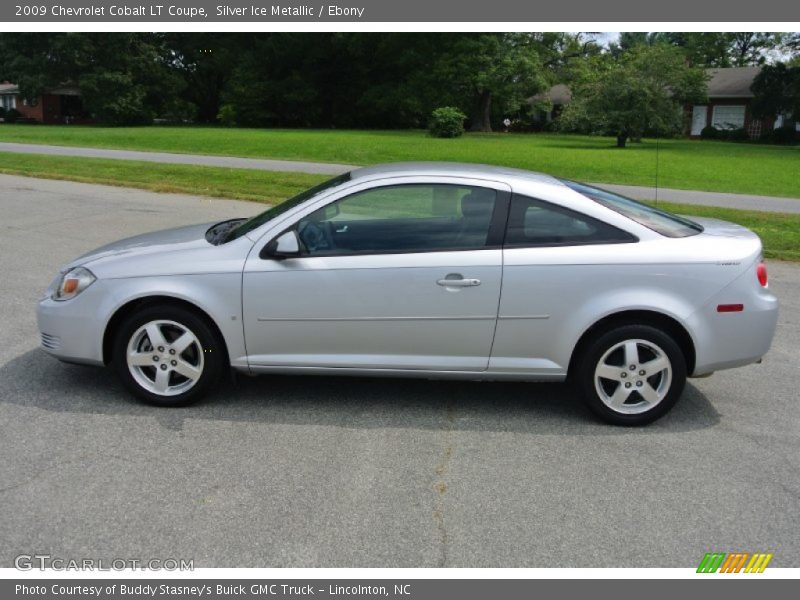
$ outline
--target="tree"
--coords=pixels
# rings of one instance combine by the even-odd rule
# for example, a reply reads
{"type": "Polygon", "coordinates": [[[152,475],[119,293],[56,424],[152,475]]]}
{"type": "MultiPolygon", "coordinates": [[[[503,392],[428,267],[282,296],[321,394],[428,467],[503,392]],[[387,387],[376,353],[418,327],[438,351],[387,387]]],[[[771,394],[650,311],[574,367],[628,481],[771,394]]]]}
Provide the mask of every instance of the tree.
{"type": "Polygon", "coordinates": [[[525,101],[546,86],[544,71],[537,49],[536,40],[528,34],[516,33],[490,33],[486,34],[460,34],[450,38],[451,43],[434,68],[439,80],[449,86],[459,96],[472,104],[465,107],[472,117],[472,130],[488,132],[492,131],[492,117],[495,109],[505,112],[516,112],[525,101]]]}
{"type": "Polygon", "coordinates": [[[374,127],[415,127],[426,126],[431,111],[438,107],[449,105],[456,106],[466,112],[473,98],[465,98],[456,92],[456,85],[441,76],[438,65],[453,43],[458,34],[414,33],[393,33],[378,36],[355,34],[351,45],[356,59],[363,65],[369,65],[369,69],[362,74],[362,87],[354,97],[353,109],[357,112],[354,125],[374,127]]]}
{"type": "Polygon", "coordinates": [[[770,32],[654,32],[648,33],[636,32],[632,33],[622,32],[618,42],[610,47],[613,54],[618,57],[626,51],[637,46],[665,43],[682,49],[688,61],[695,66],[723,68],[724,67],[758,65],[765,63],[771,51],[781,49],[784,43],[785,34],[770,32]]]}
{"type": "Polygon", "coordinates": [[[272,33],[253,36],[248,47],[241,52],[235,69],[223,95],[224,101],[234,106],[240,124],[251,126],[273,126],[277,125],[334,127],[350,123],[355,114],[354,106],[364,88],[364,71],[371,68],[368,55],[364,60],[355,60],[351,33],[272,33]]]}
{"type": "Polygon", "coordinates": [[[788,35],[784,42],[785,49],[790,58],[788,59],[787,64],[791,66],[800,66],[800,32],[795,32],[788,35]]]}
{"type": "Polygon", "coordinates": [[[573,87],[573,101],[564,108],[559,124],[564,128],[599,133],[611,133],[617,138],[617,147],[624,148],[629,138],[641,137],[646,131],[665,133],[679,130],[682,124],[682,108],[686,103],[704,100],[706,75],[701,69],[688,66],[681,50],[663,44],[634,46],[616,61],[607,61],[595,72],[573,87]]]}
{"type": "Polygon", "coordinates": [[[730,38],[729,52],[733,66],[761,65],[766,62],[768,52],[780,48],[784,38],[784,34],[772,32],[735,32],[728,34],[730,38]]]}
{"type": "Polygon", "coordinates": [[[167,67],[162,35],[146,33],[42,33],[28,34],[0,33],[0,54],[3,58],[1,77],[16,82],[23,97],[33,98],[52,88],[67,85],[77,85],[81,91],[84,108],[99,122],[118,125],[149,122],[181,87],[167,67]]]}
{"type": "Polygon", "coordinates": [[[232,107],[239,123],[252,126],[409,127],[425,125],[432,110],[442,106],[453,106],[470,115],[473,129],[491,131],[492,120],[504,113],[514,112],[546,84],[545,70],[538,53],[549,44],[548,58],[553,60],[553,70],[562,66],[555,58],[560,52],[560,44],[572,45],[568,39],[542,38],[529,34],[398,33],[384,34],[362,33],[276,33],[253,36],[237,57],[236,65],[224,89],[222,101],[232,107]]]}
{"type": "Polygon", "coordinates": [[[575,33],[563,32],[542,32],[529,34],[531,39],[535,46],[543,67],[548,73],[552,75],[554,80],[560,82],[571,81],[574,77],[576,71],[581,71],[586,59],[598,56],[603,53],[603,48],[596,42],[594,34],[582,32],[575,33]]]}
{"type": "Polygon", "coordinates": [[[751,90],[754,94],[751,106],[753,115],[758,118],[774,118],[780,115],[788,115],[791,119],[789,126],[800,116],[800,66],[788,66],[782,63],[764,66],[753,82],[751,90]]]}
{"type": "Polygon", "coordinates": [[[731,34],[726,32],[661,32],[654,35],[657,41],[665,43],[681,48],[684,52],[689,63],[695,66],[723,68],[731,66],[730,50],[731,46],[731,34]]]}
{"type": "Polygon", "coordinates": [[[609,52],[614,58],[618,58],[628,51],[635,47],[643,45],[652,45],[653,36],[646,32],[620,32],[619,36],[616,42],[609,43],[609,52]]]}
{"type": "Polygon", "coordinates": [[[222,95],[240,56],[250,45],[251,34],[236,34],[216,32],[202,33],[183,33],[165,34],[168,53],[168,66],[184,81],[181,99],[195,106],[197,120],[204,123],[214,123],[220,111],[222,95]]]}

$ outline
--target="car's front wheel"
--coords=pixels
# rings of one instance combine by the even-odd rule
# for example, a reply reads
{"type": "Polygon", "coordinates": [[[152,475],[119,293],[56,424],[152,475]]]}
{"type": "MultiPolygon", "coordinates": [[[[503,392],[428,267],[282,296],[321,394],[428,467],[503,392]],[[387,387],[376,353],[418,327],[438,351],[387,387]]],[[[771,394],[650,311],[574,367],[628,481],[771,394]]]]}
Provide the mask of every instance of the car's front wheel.
{"type": "Polygon", "coordinates": [[[223,366],[223,352],[218,336],[205,320],[193,312],[178,306],[151,306],[138,311],[125,320],[117,331],[113,352],[113,364],[123,384],[143,401],[160,406],[185,406],[199,399],[219,380],[223,366]]]}
{"type": "Polygon", "coordinates": [[[578,362],[577,382],[590,409],[603,419],[613,424],[626,425],[641,425],[652,422],[667,413],[675,405],[683,390],[686,379],[686,360],[680,348],[671,336],[659,329],[648,325],[624,325],[607,331],[589,343],[578,362]]]}

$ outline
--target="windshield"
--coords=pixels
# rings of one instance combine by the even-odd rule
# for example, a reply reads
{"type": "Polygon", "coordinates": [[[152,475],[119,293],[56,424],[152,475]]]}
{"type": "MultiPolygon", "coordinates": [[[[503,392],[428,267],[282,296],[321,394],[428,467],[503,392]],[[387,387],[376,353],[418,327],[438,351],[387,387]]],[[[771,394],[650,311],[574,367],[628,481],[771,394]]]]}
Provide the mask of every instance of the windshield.
{"type": "Polygon", "coordinates": [[[673,238],[686,237],[699,234],[704,230],[702,226],[690,220],[655,208],[648,205],[608,191],[568,180],[560,180],[567,186],[588,198],[629,218],[640,224],[653,230],[662,235],[673,238]]]}
{"type": "Polygon", "coordinates": [[[323,192],[333,187],[337,186],[350,180],[351,176],[349,172],[333,178],[302,192],[291,198],[279,204],[272,207],[250,219],[245,221],[230,231],[225,238],[225,242],[236,239],[259,227],[270,220],[323,192]]]}

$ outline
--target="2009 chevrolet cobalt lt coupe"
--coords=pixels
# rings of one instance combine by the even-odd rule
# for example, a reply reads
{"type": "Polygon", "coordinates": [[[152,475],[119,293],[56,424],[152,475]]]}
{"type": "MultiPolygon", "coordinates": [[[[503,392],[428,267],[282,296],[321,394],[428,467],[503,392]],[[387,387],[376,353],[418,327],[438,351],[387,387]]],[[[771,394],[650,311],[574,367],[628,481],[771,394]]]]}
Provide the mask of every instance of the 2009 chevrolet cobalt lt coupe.
{"type": "Polygon", "coordinates": [[[38,304],[38,321],[43,349],[64,361],[113,366],[127,387],[145,401],[164,406],[186,405],[202,396],[229,367],[251,373],[346,374],[531,381],[572,379],[591,409],[610,423],[642,424],[660,417],[675,404],[689,375],[698,376],[758,361],[769,349],[777,321],[777,300],[769,290],[759,237],[741,226],[710,219],[687,220],[591,186],[524,171],[475,165],[410,163],[359,169],[332,179],[252,218],[193,226],[138,236],[102,247],[66,265],[38,304]]]}

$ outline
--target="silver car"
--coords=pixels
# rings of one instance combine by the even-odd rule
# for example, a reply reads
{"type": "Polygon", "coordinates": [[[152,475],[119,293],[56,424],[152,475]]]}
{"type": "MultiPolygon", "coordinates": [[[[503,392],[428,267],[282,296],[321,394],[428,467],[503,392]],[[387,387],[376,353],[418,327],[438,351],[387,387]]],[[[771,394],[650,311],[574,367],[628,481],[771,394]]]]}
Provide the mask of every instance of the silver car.
{"type": "Polygon", "coordinates": [[[594,187],[531,172],[478,165],[411,163],[357,169],[309,190],[250,219],[198,225],[138,236],[102,247],[66,265],[38,304],[38,321],[43,349],[63,361],[96,365],[112,365],[126,386],[143,400],[162,406],[185,405],[203,396],[230,367],[243,372],[538,381],[572,381],[595,414],[615,424],[645,424],[665,414],[680,397],[686,379],[759,361],[769,349],[777,323],[777,300],[769,290],[759,237],[741,226],[721,221],[678,217],[594,187]]]}

